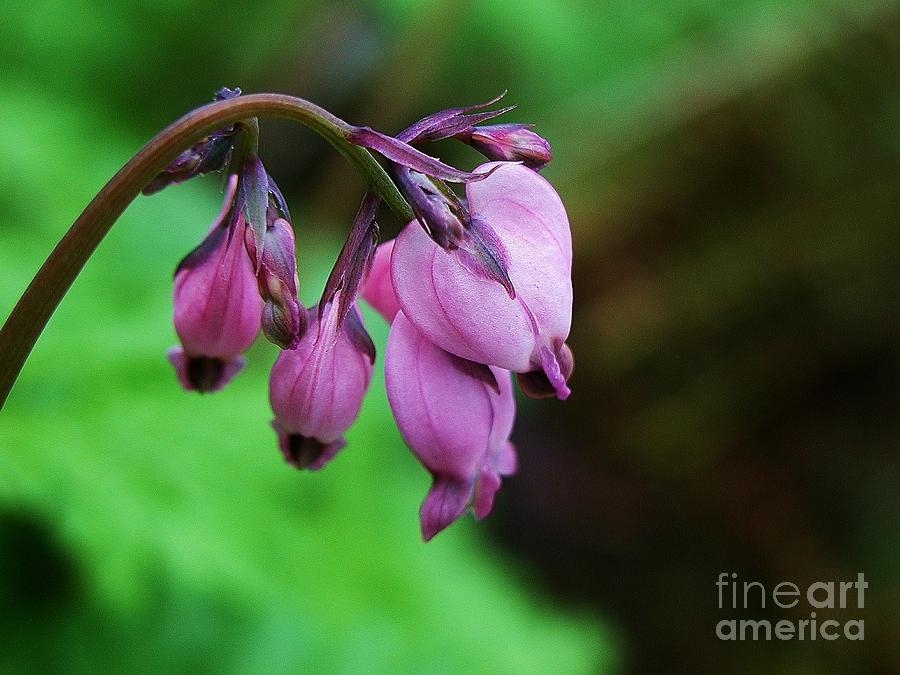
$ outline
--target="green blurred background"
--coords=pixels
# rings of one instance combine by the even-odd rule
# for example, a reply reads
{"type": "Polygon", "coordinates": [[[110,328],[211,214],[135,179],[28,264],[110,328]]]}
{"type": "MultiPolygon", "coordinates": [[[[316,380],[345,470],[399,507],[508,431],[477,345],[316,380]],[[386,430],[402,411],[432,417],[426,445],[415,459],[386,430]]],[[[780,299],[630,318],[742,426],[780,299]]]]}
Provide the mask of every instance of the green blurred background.
{"type": "MultiPolygon", "coordinates": [[[[6,0],[0,10],[0,309],[6,314],[52,246],[108,177],[151,135],[224,85],[301,94],[353,122],[392,132],[435,109],[482,100],[506,88],[519,107],[508,120],[533,121],[554,146],[556,160],[545,170],[569,209],[575,245],[574,395],[567,403],[522,401],[514,438],[521,452],[521,473],[506,482],[490,519],[477,525],[467,518],[427,545],[420,543],[416,513],[429,478],[402,446],[377,375],[345,452],[320,474],[301,474],[282,463],[270,428],[265,381],[275,348],[258,340],[246,371],[218,396],[182,393],[163,354],[175,339],[169,316],[173,266],[199,239],[219,206],[215,176],[137,200],[99,248],[49,324],[0,417],[0,672],[491,672],[900,672],[900,235],[900,3],[895,0],[667,0],[379,2],[158,0],[6,0]],[[715,579],[723,570],[768,584],[867,577],[866,642],[718,642],[715,579]]],[[[314,303],[361,196],[360,180],[317,136],[280,120],[263,121],[262,156],[289,199],[297,227],[304,301],[314,303]]],[[[471,150],[444,143],[434,152],[466,169],[479,160],[471,150]]],[[[386,325],[368,312],[369,330],[382,346],[386,325]]],[[[386,237],[400,225],[384,213],[386,237]]]]}

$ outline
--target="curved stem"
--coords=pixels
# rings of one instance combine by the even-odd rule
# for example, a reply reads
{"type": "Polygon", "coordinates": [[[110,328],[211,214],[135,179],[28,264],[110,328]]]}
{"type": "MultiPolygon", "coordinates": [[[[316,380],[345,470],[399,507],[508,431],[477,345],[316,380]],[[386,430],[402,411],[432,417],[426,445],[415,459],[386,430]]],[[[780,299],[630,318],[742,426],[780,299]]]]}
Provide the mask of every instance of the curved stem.
{"type": "Polygon", "coordinates": [[[303,99],[281,94],[252,94],[212,103],[192,111],[170,125],[151,140],[118,171],[91,201],[48,257],[14,308],[0,331],[0,409],[3,405],[34,344],[53,312],[89,257],[117,219],[145,186],[185,148],[217,129],[251,117],[273,116],[293,119],[317,132],[357,168],[370,189],[378,193],[389,207],[404,221],[413,220],[412,211],[389,177],[369,152],[348,142],[347,136],[352,127],[327,111],[303,99]]]}

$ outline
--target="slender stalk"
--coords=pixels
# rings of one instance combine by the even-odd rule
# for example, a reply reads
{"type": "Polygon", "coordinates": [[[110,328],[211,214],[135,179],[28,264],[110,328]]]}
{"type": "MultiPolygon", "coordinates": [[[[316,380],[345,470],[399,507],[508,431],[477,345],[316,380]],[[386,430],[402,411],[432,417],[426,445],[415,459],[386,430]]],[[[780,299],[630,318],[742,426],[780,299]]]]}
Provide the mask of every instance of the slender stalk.
{"type": "Polygon", "coordinates": [[[92,200],[57,245],[41,267],[0,330],[0,410],[42,330],[69,287],[112,225],[147,184],[184,149],[215,130],[248,118],[270,116],[293,119],[317,132],[357,168],[370,189],[378,193],[388,206],[404,221],[413,220],[412,211],[389,177],[369,152],[346,141],[350,125],[323,109],[303,99],[280,94],[252,94],[212,103],[192,111],[170,125],[151,140],[118,171],[92,200]]]}

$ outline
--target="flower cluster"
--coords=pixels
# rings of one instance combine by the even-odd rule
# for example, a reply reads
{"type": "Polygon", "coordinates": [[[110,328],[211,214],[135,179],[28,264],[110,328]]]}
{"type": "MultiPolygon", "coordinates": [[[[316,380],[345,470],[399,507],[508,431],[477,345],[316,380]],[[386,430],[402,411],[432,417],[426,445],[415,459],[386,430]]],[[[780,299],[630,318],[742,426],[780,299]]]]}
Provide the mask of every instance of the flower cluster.
{"type": "MultiPolygon", "coordinates": [[[[384,363],[388,399],[402,437],[434,480],[420,510],[422,534],[427,541],[471,508],[477,519],[489,514],[502,477],[516,471],[516,452],[509,439],[515,415],[512,373],[527,396],[568,398],[573,359],[567,343],[572,314],[571,237],[565,209],[551,185],[536,172],[552,159],[549,144],[525,124],[483,124],[511,108],[486,110],[494,101],[442,111],[419,121],[393,138],[366,127],[352,127],[347,140],[381,154],[416,217],[394,238],[379,245],[378,196],[366,193],[318,304],[307,310],[299,303],[293,230],[285,199],[244,137],[256,127],[237,125],[207,137],[185,152],[150,184],[150,192],[210,170],[226,171],[225,202],[204,241],[179,264],[175,277],[174,322],[181,344],[169,353],[183,387],[207,392],[221,388],[243,366],[243,355],[261,328],[268,339],[283,348],[270,373],[270,396],[278,442],[286,461],[299,468],[320,469],[345,445],[343,435],[356,418],[373,371],[375,348],[356,307],[359,295],[391,324],[384,363]],[[419,151],[417,144],[451,138],[467,143],[491,160],[471,172],[461,171],[419,151]],[[465,198],[449,187],[451,182],[465,185],[465,198]]],[[[220,97],[238,96],[238,90],[222,90],[220,97]]]]}

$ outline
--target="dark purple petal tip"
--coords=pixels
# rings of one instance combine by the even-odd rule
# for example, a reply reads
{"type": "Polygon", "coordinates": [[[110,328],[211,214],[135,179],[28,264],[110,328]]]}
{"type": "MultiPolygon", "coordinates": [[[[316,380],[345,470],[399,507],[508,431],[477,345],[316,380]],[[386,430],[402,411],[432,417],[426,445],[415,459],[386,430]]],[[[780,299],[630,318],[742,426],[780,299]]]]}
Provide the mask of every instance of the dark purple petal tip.
{"type": "Polygon", "coordinates": [[[287,463],[299,469],[305,469],[314,471],[320,469],[340,451],[345,445],[344,439],[340,438],[329,443],[324,443],[315,438],[286,432],[274,420],[272,425],[278,435],[280,449],[287,463]]]}
{"type": "Polygon", "coordinates": [[[171,348],[168,353],[169,360],[175,368],[178,379],[184,389],[204,393],[214,392],[219,390],[227,384],[243,367],[246,359],[240,356],[227,360],[216,357],[190,356],[179,346],[171,348]]]}

